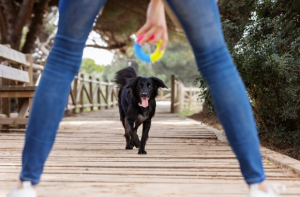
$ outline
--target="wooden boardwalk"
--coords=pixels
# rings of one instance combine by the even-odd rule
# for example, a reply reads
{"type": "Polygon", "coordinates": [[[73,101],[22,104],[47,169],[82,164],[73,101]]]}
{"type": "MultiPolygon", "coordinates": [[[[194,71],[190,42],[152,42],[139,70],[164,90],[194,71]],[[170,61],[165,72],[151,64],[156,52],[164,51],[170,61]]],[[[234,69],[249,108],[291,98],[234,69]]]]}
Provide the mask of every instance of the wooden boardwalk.
{"type": "MultiPolygon", "coordinates": [[[[66,117],[61,124],[54,148],[46,164],[42,181],[38,188],[39,197],[92,197],[97,196],[152,197],[156,196],[169,197],[206,196],[233,197],[242,196],[246,197],[247,187],[243,180],[236,160],[229,146],[216,140],[216,136],[204,127],[196,124],[189,120],[167,112],[160,107],[153,121],[148,142],[146,146],[147,155],[137,155],[137,149],[125,150],[125,140],[123,136],[124,132],[118,116],[117,108],[99,111],[79,114],[71,117],[66,117]]],[[[20,169],[20,158],[24,137],[24,133],[0,133],[0,197],[4,197],[13,186],[17,180],[20,169]]],[[[288,189],[282,196],[300,196],[300,175],[264,159],[265,168],[269,182],[284,183],[288,189]]],[[[141,136],[141,129],[138,134],[141,136]]]]}

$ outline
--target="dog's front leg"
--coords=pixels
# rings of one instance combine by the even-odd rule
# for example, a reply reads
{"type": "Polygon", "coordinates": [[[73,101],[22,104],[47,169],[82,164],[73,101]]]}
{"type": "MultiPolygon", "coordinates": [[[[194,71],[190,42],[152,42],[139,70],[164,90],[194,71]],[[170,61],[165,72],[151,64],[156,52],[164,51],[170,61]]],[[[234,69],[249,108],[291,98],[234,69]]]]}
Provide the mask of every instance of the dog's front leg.
{"type": "Polygon", "coordinates": [[[134,125],[134,121],[132,119],[128,118],[126,118],[125,121],[125,130],[127,131],[125,131],[127,135],[129,135],[131,138],[131,140],[136,148],[139,148],[140,142],[136,131],[133,126],[134,125]]]}
{"type": "Polygon", "coordinates": [[[145,152],[145,147],[147,139],[148,139],[148,135],[151,125],[151,120],[146,120],[143,124],[143,130],[141,142],[140,147],[138,153],[139,154],[147,154],[146,150],[145,152]]]}

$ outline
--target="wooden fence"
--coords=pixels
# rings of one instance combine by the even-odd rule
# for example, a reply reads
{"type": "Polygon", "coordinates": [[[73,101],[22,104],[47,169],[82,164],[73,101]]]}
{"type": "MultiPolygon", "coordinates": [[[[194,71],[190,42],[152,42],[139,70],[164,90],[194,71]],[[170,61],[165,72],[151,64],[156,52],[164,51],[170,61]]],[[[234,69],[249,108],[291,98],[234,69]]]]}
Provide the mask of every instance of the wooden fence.
{"type": "Polygon", "coordinates": [[[171,77],[171,88],[169,89],[161,89],[157,98],[157,100],[162,101],[171,101],[171,105],[170,109],[171,113],[180,113],[184,106],[184,104],[189,104],[198,100],[198,96],[201,92],[200,88],[189,87],[185,87],[183,83],[177,78],[173,75],[171,77]]]}
{"type": "Polygon", "coordinates": [[[75,79],[72,84],[68,102],[66,109],[70,112],[70,111],[74,113],[79,112],[83,112],[85,108],[87,111],[99,110],[102,108],[109,109],[107,108],[117,106],[118,102],[118,90],[116,84],[111,82],[105,81],[107,82],[101,82],[98,78],[93,80],[91,76],[84,78],[84,74],[79,74],[75,79]]]}
{"type": "MultiPolygon", "coordinates": [[[[24,54],[9,48],[8,46],[0,45],[0,97],[1,103],[0,107],[1,111],[0,116],[0,125],[6,125],[5,128],[9,125],[26,125],[30,110],[32,100],[35,89],[39,82],[39,79],[45,67],[34,63],[33,58],[31,54],[24,54]],[[16,98],[18,104],[17,109],[17,113],[11,113],[11,98],[16,98]]],[[[98,79],[93,80],[91,76],[85,78],[83,74],[79,74],[72,83],[67,105],[65,110],[69,113],[73,113],[94,110],[98,110],[102,108],[109,108],[117,105],[117,88],[115,83],[107,82],[102,82],[98,79]]]]}

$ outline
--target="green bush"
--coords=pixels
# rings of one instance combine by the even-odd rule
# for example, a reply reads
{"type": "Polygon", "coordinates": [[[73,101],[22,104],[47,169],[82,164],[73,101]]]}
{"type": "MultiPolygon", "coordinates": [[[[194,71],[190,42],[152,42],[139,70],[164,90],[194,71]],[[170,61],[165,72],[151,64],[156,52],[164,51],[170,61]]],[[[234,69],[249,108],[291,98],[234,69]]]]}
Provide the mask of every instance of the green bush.
{"type": "MultiPolygon", "coordinates": [[[[300,5],[295,1],[287,0],[275,1],[271,0],[263,1],[259,0],[256,3],[248,24],[243,27],[243,36],[235,43],[230,42],[232,39],[224,37],[229,43],[231,52],[236,65],[245,83],[251,103],[259,131],[260,137],[274,146],[286,150],[290,156],[300,159],[300,60],[300,15],[299,17],[300,5]]],[[[212,112],[213,108],[208,88],[201,97],[205,97],[206,104],[212,112]]],[[[226,33],[228,21],[227,19],[221,19],[227,22],[222,24],[226,33]]],[[[207,88],[206,83],[201,83],[201,88],[207,88]]],[[[202,77],[198,77],[198,82],[203,82],[202,77]]],[[[237,28],[242,27],[236,24],[237,28]]]]}

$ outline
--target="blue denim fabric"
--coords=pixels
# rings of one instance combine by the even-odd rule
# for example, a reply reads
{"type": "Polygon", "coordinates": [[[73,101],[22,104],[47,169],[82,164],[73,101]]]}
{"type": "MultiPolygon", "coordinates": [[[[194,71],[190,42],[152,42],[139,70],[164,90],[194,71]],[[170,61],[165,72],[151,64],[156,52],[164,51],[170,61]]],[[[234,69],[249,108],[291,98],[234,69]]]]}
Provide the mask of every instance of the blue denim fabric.
{"type": "MultiPolygon", "coordinates": [[[[216,110],[219,118],[224,127],[231,146],[239,161],[242,173],[245,179],[248,184],[259,183],[265,179],[259,147],[259,142],[256,128],[248,97],[243,83],[233,63],[224,41],[217,5],[214,0],[190,0],[186,1],[180,0],[167,0],[170,6],[179,19],[185,31],[191,45],[193,49],[199,70],[207,81],[211,90],[216,110]]],[[[78,71],[80,66],[83,50],[87,38],[97,14],[107,0],[61,0],[59,7],[59,19],[58,30],[54,45],[48,58],[46,66],[39,85],[36,91],[26,134],[25,143],[22,159],[22,171],[20,177],[20,181],[31,181],[33,185],[38,184],[42,173],[44,164],[52,148],[59,124],[63,116],[71,83],[78,71]]]]}
{"type": "Polygon", "coordinates": [[[22,158],[22,171],[20,177],[20,181],[31,181],[33,185],[38,184],[42,173],[44,164],[54,143],[57,130],[60,122],[64,114],[64,110],[66,106],[68,95],[70,91],[70,84],[79,70],[82,58],[83,51],[86,41],[91,30],[95,19],[101,8],[105,4],[106,0],[61,0],[59,6],[59,17],[58,30],[53,47],[47,60],[46,66],[35,94],[28,124],[22,158]]]}
{"type": "Polygon", "coordinates": [[[166,0],[178,18],[185,32],[192,47],[196,60],[198,68],[209,85],[218,117],[224,128],[229,142],[239,162],[241,170],[245,180],[248,184],[259,183],[266,179],[265,178],[259,146],[258,134],[252,111],[245,87],[233,62],[226,45],[223,36],[218,8],[215,0],[190,0],[186,1],[178,0],[166,0]]]}

